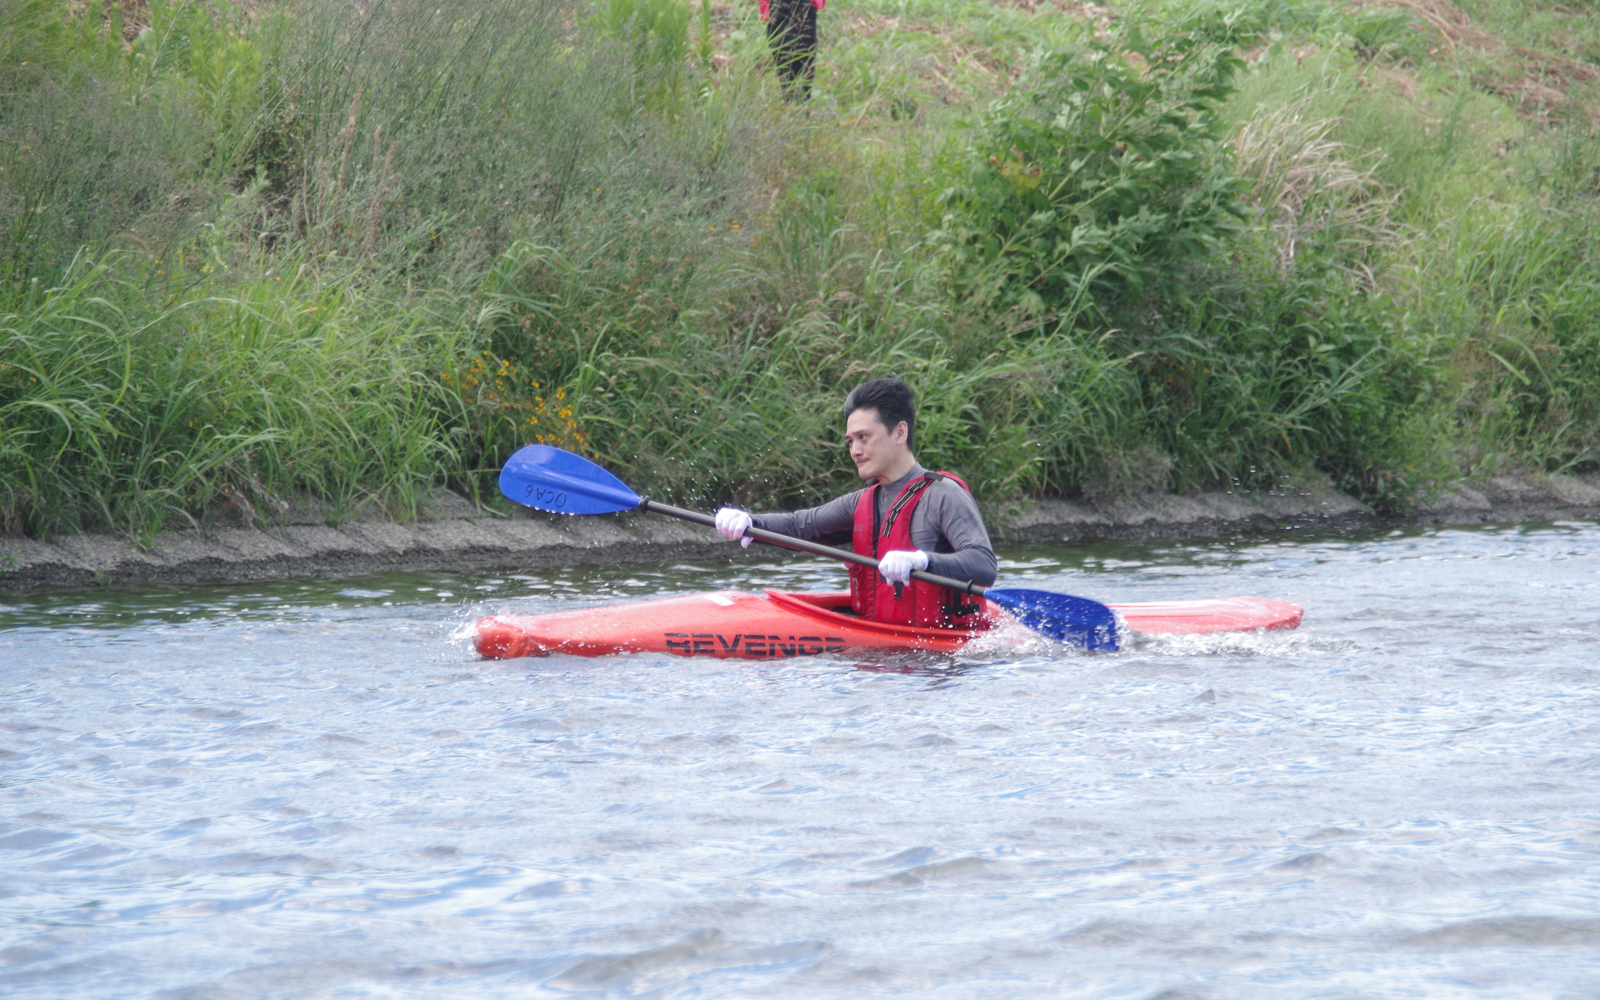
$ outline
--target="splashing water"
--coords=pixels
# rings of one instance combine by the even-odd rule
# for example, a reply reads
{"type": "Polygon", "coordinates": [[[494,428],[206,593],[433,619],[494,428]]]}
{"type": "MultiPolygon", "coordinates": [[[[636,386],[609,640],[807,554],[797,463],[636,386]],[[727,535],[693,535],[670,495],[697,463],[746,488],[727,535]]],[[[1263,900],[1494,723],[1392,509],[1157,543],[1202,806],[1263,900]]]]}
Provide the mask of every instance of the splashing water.
{"type": "Polygon", "coordinates": [[[531,613],[720,588],[842,589],[840,567],[733,551],[731,563],[586,568],[498,575],[398,574],[343,581],[62,592],[0,599],[0,913],[0,994],[11,998],[654,997],[1236,998],[1593,996],[1600,974],[1600,817],[1596,816],[1598,527],[1567,523],[1327,537],[1283,534],[1216,542],[1006,550],[1002,582],[1122,602],[1257,594],[1295,600],[1308,610],[1299,632],[1143,638],[1118,655],[1079,655],[1022,631],[997,633],[955,655],[819,656],[776,662],[688,660],[656,656],[477,661],[469,624],[484,613],[531,613]]]}

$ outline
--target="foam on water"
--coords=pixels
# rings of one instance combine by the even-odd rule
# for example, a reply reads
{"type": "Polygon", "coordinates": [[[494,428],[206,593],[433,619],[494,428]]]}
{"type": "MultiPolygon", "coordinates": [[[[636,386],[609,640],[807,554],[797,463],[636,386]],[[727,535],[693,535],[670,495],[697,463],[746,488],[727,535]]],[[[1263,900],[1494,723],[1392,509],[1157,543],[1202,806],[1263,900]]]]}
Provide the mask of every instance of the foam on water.
{"type": "Polygon", "coordinates": [[[1142,638],[1117,655],[1080,655],[1020,631],[1000,632],[954,656],[895,654],[745,663],[652,656],[477,661],[469,626],[484,614],[529,613],[719,588],[842,588],[837,566],[736,553],[734,564],[593,568],[485,576],[395,574],[362,580],[35,594],[0,601],[0,996],[26,998],[836,997],[891,994],[951,998],[1585,997],[1600,993],[1600,827],[1595,525],[1575,524],[1006,551],[1004,582],[1122,601],[1256,595],[1290,598],[1308,609],[1299,632],[1142,638]]]}

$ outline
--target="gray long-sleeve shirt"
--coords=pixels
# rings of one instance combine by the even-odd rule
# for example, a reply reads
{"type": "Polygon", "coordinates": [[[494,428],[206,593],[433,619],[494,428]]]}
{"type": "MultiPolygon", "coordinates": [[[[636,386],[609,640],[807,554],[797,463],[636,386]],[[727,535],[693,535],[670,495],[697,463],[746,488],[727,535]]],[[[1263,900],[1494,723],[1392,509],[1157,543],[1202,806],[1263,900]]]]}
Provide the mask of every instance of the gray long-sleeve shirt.
{"type": "MultiPolygon", "coordinates": [[[[928,572],[989,587],[997,577],[997,560],[975,501],[965,489],[949,479],[939,478],[928,486],[912,512],[910,526],[912,545],[929,554],[928,572]]],[[[847,542],[853,530],[855,510],[863,490],[858,490],[816,507],[791,512],[752,514],[756,527],[805,539],[847,542]]],[[[880,522],[908,482],[926,472],[918,463],[904,477],[877,491],[876,504],[880,522]]]]}

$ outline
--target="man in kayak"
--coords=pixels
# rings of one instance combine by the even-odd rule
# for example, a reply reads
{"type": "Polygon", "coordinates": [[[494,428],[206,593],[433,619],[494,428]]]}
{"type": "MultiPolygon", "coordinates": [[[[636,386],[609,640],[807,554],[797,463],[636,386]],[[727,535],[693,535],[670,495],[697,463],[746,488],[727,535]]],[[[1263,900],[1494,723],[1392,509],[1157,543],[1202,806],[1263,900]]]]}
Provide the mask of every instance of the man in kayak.
{"type": "Polygon", "coordinates": [[[910,571],[921,570],[989,587],[997,576],[997,561],[980,514],[965,482],[950,473],[926,471],[914,458],[915,412],[910,388],[900,379],[884,378],[863,383],[848,395],[843,407],[847,447],[861,479],[870,485],[817,507],[788,513],[752,513],[726,506],[716,513],[716,529],[727,538],[751,542],[744,532],[752,526],[808,540],[851,538],[854,551],[879,559],[878,568],[850,567],[852,607],[856,614],[876,621],[931,627],[969,627],[982,602],[958,592],[910,579],[910,571]]]}

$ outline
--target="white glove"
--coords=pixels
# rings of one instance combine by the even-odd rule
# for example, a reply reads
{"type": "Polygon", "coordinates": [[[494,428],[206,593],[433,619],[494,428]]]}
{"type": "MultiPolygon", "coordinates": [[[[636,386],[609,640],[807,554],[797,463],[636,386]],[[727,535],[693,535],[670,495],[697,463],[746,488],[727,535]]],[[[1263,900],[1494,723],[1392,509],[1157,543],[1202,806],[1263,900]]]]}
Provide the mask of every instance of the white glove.
{"type": "Polygon", "coordinates": [[[914,570],[925,570],[929,564],[929,555],[921,550],[897,550],[886,553],[881,559],[878,565],[879,572],[891,582],[904,585],[910,582],[910,572],[914,570]]]}
{"type": "Polygon", "coordinates": [[[744,533],[752,526],[753,520],[749,512],[729,507],[722,507],[715,516],[715,527],[718,532],[730,540],[741,540],[743,547],[748,548],[753,539],[744,533]]]}

